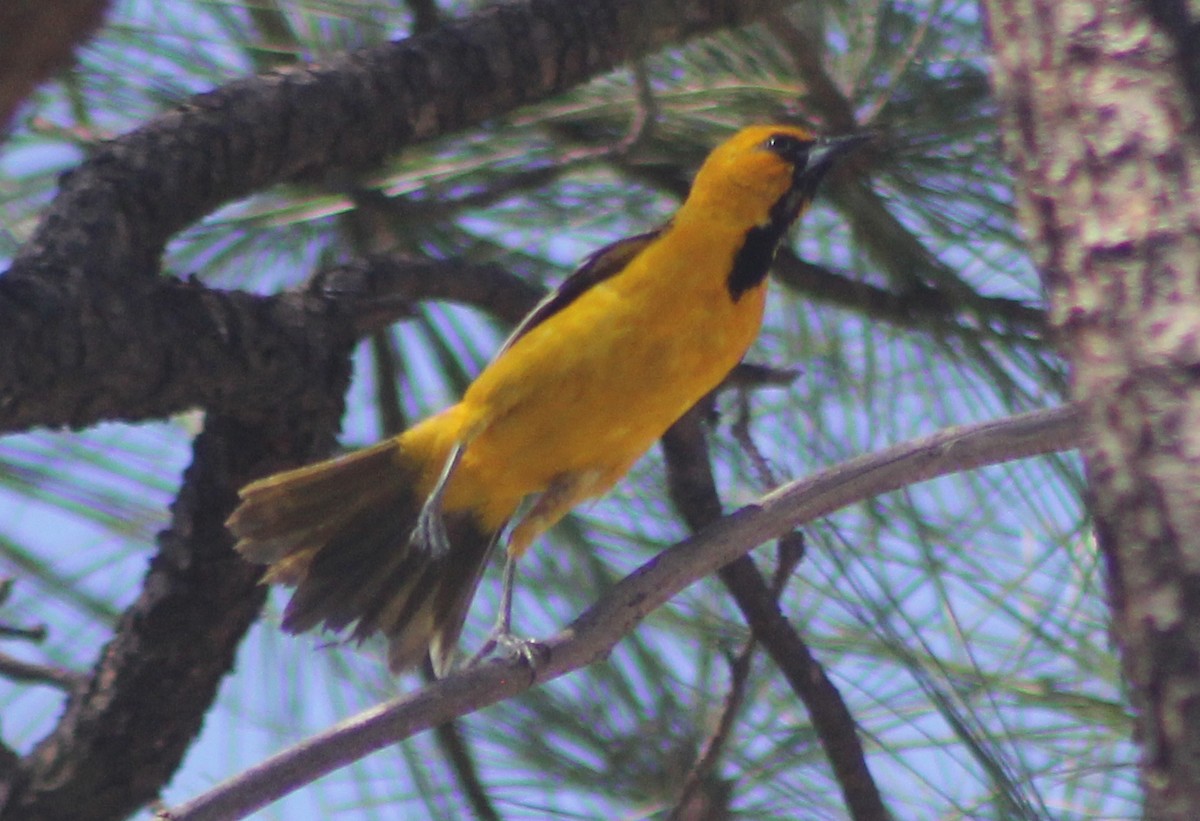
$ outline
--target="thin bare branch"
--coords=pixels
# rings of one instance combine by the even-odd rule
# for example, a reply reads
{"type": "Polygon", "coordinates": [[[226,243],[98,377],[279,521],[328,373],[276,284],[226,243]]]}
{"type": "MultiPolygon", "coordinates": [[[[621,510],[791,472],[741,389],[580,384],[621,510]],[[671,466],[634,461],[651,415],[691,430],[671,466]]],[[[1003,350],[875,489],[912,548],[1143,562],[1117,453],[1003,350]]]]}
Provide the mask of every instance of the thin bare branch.
{"type": "Polygon", "coordinates": [[[523,659],[496,660],[460,672],[423,689],[372,708],[249,769],[164,816],[175,821],[225,821],[240,818],[338,768],[424,730],[511,697],[539,683],[548,682],[602,658],[649,613],[688,587],[762,543],[802,524],[868,498],[935,477],[1007,461],[1074,448],[1081,443],[1080,413],[1071,405],[968,426],[957,427],[844,462],[812,476],[785,485],[653,558],[625,579],[566,628],[537,646],[538,663],[532,671],[523,659]]]}
{"type": "Polygon", "coordinates": [[[905,328],[925,328],[951,336],[978,335],[981,329],[988,330],[991,335],[1038,348],[1045,347],[1046,320],[1044,311],[1020,300],[976,295],[969,303],[959,303],[939,289],[924,285],[914,285],[903,291],[892,290],[849,278],[823,267],[802,260],[788,249],[782,249],[773,270],[775,279],[790,288],[822,302],[851,310],[870,318],[905,328]]]}
{"type": "Polygon", "coordinates": [[[35,684],[45,684],[69,692],[87,679],[86,675],[53,665],[28,662],[0,652],[0,676],[13,681],[35,684]]]}
{"type": "Polygon", "coordinates": [[[752,634],[746,640],[736,656],[729,656],[730,681],[722,703],[718,721],[702,745],[696,760],[685,778],[678,800],[669,817],[671,821],[689,821],[693,818],[707,818],[712,817],[710,808],[704,807],[709,812],[697,813],[697,804],[708,800],[705,788],[709,785],[725,748],[732,735],[736,719],[744,702],[757,642],[752,634]]]}
{"type": "Polygon", "coordinates": [[[743,389],[737,393],[737,415],[731,428],[731,433],[749,459],[760,487],[766,489],[778,484],[778,480],[766,456],[754,441],[750,428],[751,413],[750,409],[749,392],[743,389]]]}
{"type": "MultiPolygon", "coordinates": [[[[717,571],[742,613],[754,636],[764,647],[810,715],[810,719],[841,788],[847,808],[855,821],[883,821],[889,817],[881,794],[868,767],[855,720],[840,695],[800,635],[779,608],[778,596],[790,567],[794,567],[798,552],[795,548],[796,532],[782,534],[773,589],[769,587],[749,555],[741,555],[717,571]]],[[[720,514],[721,507],[702,432],[695,414],[689,414],[669,431],[663,442],[672,499],[694,532],[711,524],[720,514]]],[[[768,465],[761,466],[768,485],[774,484],[768,465]]]]}
{"type": "Polygon", "coordinates": [[[438,725],[433,729],[442,754],[455,774],[459,791],[473,811],[473,817],[479,821],[500,821],[501,817],[494,804],[484,781],[480,776],[478,764],[474,750],[470,746],[457,721],[449,721],[438,725]]]}
{"type": "Polygon", "coordinates": [[[24,627],[0,623],[0,638],[12,638],[26,640],[36,642],[41,642],[46,638],[47,632],[47,627],[43,624],[36,625],[32,627],[24,627]]]}

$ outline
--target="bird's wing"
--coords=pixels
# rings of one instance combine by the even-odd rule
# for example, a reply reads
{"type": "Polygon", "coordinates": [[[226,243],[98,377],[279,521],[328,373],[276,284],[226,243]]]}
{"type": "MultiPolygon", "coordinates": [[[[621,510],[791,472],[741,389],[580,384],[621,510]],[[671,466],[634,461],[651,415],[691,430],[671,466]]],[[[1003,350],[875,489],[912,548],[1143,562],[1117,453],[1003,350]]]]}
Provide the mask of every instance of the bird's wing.
{"type": "Polygon", "coordinates": [[[651,231],[619,240],[601,248],[589,255],[575,271],[544,299],[521,321],[498,351],[497,356],[507,350],[520,338],[537,326],[565,308],[586,291],[597,284],[618,274],[645,248],[661,235],[668,228],[668,223],[651,231]]]}

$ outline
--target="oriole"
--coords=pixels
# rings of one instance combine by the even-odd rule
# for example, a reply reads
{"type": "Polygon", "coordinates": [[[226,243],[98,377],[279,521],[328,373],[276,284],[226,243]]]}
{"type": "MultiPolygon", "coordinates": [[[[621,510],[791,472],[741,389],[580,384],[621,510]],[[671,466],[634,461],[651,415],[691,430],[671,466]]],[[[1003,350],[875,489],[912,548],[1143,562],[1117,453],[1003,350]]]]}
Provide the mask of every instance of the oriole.
{"type": "Polygon", "coordinates": [[[817,139],[799,126],[748,126],[712,151],[698,172],[687,199],[670,221],[655,230],[616,242],[590,255],[576,272],[528,315],[457,403],[397,436],[356,452],[253,482],[240,490],[241,503],[228,521],[243,557],[269,566],[264,579],[296,586],[282,620],[286,631],[301,632],[322,624],[337,632],[352,625],[357,640],[381,631],[389,640],[388,665],[397,672],[418,663],[427,651],[439,676],[447,671],[482,571],[503,530],[527,499],[533,500],[509,535],[500,631],[507,631],[514,563],[537,537],[580,502],[610,489],[669,426],[721,381],[739,361],[760,330],[769,264],[788,227],[802,214],[833,161],[864,140],[863,136],[817,139]]]}

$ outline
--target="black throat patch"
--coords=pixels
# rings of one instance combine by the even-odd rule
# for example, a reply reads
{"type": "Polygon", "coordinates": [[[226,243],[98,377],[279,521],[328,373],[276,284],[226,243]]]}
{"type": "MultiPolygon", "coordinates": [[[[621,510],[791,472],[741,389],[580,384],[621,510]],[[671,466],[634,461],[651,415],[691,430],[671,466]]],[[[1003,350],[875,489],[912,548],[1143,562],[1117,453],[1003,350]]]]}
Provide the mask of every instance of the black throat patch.
{"type": "Polygon", "coordinates": [[[787,226],[772,219],[766,226],[754,226],[747,231],[744,240],[733,261],[733,265],[727,280],[727,287],[731,298],[735,303],[747,292],[757,287],[764,281],[787,226]]]}
{"type": "Polygon", "coordinates": [[[811,198],[812,192],[802,185],[795,185],[778,199],[770,209],[767,223],[747,230],[741,247],[735,255],[732,268],[727,280],[727,286],[730,296],[735,303],[748,291],[760,286],[766,277],[780,243],[790,225],[795,221],[805,201],[811,198]]]}

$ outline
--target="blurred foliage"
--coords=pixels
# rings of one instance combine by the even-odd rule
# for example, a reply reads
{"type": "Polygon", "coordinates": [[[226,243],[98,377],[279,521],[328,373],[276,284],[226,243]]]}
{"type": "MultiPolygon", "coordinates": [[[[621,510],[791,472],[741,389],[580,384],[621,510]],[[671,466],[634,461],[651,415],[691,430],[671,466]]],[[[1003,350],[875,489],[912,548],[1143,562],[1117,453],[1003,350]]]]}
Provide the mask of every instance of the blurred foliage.
{"type": "MultiPolygon", "coordinates": [[[[804,3],[761,24],[662,53],[537,106],[409,150],[359,184],[394,198],[385,242],[394,251],[494,261],[549,286],[597,244],[647,228],[670,214],[705,151],[745,122],[792,119],[829,132],[871,127],[882,137],[857,174],[837,178],[794,239],[795,254],[844,283],[864,285],[909,307],[888,313],[795,281],[775,288],[753,361],[802,371],[793,386],[722,397],[710,438],[723,498],[731,509],[765,490],[732,425],[744,422],[778,478],[794,477],[933,429],[1058,402],[1063,370],[1038,331],[1039,284],[1014,229],[1010,181],[1001,159],[975,4],[963,2],[804,3]]],[[[898,817],[1061,819],[1133,816],[1138,799],[1128,713],[1107,641],[1103,586],[1082,508],[1078,462],[1067,456],[1005,465],[923,484],[839,513],[806,529],[808,554],[784,592],[784,607],[839,686],[860,724],[873,770],[898,817]]],[[[502,818],[652,818],[669,809],[700,745],[715,724],[745,627],[720,585],[710,579],[656,614],[606,662],[461,722],[492,800],[502,818]]],[[[0,257],[13,254],[55,189],[55,176],[79,161],[93,141],[121,134],[185,97],[247,73],[408,34],[410,6],[338,0],[125,2],[71,71],[32,100],[0,157],[0,257]]],[[[119,610],[133,598],[184,464],[196,421],[186,417],[157,424],[14,436],[0,443],[0,574],[18,578],[4,621],[47,624],[50,637],[40,645],[13,643],[5,651],[85,671],[119,610]]],[[[165,797],[175,802],[347,713],[419,683],[388,678],[375,645],[357,649],[277,632],[278,609],[249,638],[200,739],[165,797]]],[[[283,187],[228,206],[174,239],[166,270],[219,286],[271,291],[297,284],[318,266],[361,251],[353,199],[345,191],[283,187]]],[[[522,563],[517,630],[543,636],[568,621],[612,582],[685,533],[666,501],[661,457],[652,452],[612,494],[568,519],[522,563]]],[[[841,818],[846,810],[802,707],[766,658],[759,657],[718,774],[739,818],[841,818]]],[[[356,446],[381,434],[381,395],[411,420],[444,406],[486,362],[505,330],[487,316],[456,306],[427,305],[360,353],[343,439],[356,446]],[[371,361],[387,349],[397,354],[380,369],[371,361]]],[[[336,774],[263,814],[286,818],[464,817],[459,779],[427,735],[336,774]]],[[[25,751],[53,725],[62,697],[48,688],[0,683],[5,741],[25,751]]],[[[466,642],[477,642],[491,622],[499,582],[486,581],[472,615],[466,642]]],[[[480,4],[441,2],[446,19],[480,4]]],[[[755,554],[770,574],[773,552],[755,554]]]]}

